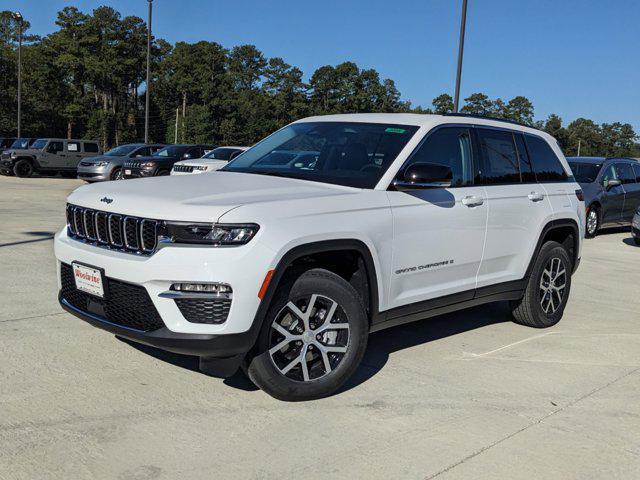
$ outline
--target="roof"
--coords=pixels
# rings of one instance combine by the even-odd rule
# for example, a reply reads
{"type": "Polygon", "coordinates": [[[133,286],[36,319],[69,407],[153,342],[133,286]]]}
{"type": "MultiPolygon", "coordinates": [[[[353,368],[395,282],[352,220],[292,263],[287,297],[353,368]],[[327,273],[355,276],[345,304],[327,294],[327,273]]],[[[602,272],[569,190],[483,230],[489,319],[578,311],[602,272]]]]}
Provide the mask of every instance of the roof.
{"type": "Polygon", "coordinates": [[[609,160],[624,160],[635,161],[635,159],[628,157],[597,157],[581,156],[579,157],[575,156],[573,157],[566,157],[567,161],[574,162],[589,163],[596,164],[603,163],[609,160]]]}
{"type": "Polygon", "coordinates": [[[293,123],[322,121],[323,122],[347,122],[380,123],[405,125],[409,125],[422,127],[448,123],[485,125],[506,128],[510,128],[522,131],[528,131],[532,133],[548,135],[547,134],[533,127],[531,127],[511,121],[481,116],[462,114],[448,114],[444,115],[430,114],[398,113],[357,113],[353,114],[338,114],[309,117],[299,120],[293,123]]]}

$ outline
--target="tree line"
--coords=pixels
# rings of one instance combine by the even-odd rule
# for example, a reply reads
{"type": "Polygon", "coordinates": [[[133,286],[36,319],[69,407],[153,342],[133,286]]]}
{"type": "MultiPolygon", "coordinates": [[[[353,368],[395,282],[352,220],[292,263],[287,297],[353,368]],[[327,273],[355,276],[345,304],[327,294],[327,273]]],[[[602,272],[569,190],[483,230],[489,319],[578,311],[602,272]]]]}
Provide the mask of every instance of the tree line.
{"type": "MultiPolygon", "coordinates": [[[[427,109],[403,100],[393,80],[382,78],[375,69],[364,69],[349,61],[333,66],[321,66],[305,81],[303,71],[278,57],[268,58],[254,45],[241,45],[228,49],[215,42],[179,43],[173,45],[155,36],[152,41],[151,67],[150,142],[194,142],[249,145],[284,125],[301,117],[335,113],[388,112],[444,113],[453,111],[453,100],[449,94],[438,95],[427,109]]],[[[144,137],[144,104],[147,28],[145,20],[134,16],[123,16],[113,8],[102,6],[87,14],[74,7],[67,7],[56,14],[57,31],[42,37],[30,34],[28,21],[23,22],[23,42],[22,123],[24,136],[98,139],[105,147],[140,140],[144,137]]],[[[533,103],[521,95],[506,101],[475,93],[464,99],[463,112],[509,119],[540,128],[555,136],[567,155],[576,155],[579,143],[582,155],[640,155],[640,146],[632,126],[618,122],[600,125],[588,119],[579,118],[564,126],[559,115],[550,115],[545,121],[535,121],[533,103]]],[[[10,11],[0,12],[0,107],[0,135],[10,136],[16,129],[17,105],[17,24],[10,11]]]]}

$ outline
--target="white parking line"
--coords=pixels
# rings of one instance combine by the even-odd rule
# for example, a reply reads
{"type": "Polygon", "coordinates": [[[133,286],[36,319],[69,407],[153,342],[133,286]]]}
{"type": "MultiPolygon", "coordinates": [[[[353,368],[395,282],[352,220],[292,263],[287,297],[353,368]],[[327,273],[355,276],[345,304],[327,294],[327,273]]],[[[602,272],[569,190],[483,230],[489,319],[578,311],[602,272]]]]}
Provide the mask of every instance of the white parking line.
{"type": "Polygon", "coordinates": [[[553,332],[548,332],[530,337],[524,339],[495,349],[487,352],[481,353],[469,353],[465,352],[465,354],[474,357],[481,357],[489,355],[503,350],[514,346],[520,344],[550,335],[555,334],[561,332],[555,331],[551,331],[553,332]]]}

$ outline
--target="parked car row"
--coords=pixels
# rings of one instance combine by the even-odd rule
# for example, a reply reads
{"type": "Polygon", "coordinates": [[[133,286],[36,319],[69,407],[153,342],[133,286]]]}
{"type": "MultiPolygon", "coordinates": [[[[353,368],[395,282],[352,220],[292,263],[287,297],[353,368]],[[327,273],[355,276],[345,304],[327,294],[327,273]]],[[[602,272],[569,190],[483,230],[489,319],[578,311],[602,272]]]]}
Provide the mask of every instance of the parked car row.
{"type": "Polygon", "coordinates": [[[586,210],[586,220],[585,231],[586,237],[595,237],[601,228],[629,226],[635,213],[640,206],[640,162],[634,159],[628,158],[582,157],[568,157],[567,159],[577,182],[581,185],[583,191],[586,210]]]}
{"type": "Polygon", "coordinates": [[[46,139],[26,138],[9,138],[1,137],[0,142],[0,173],[4,175],[14,175],[20,177],[29,177],[33,174],[52,175],[59,173],[66,177],[78,177],[88,182],[94,182],[176,174],[200,173],[219,169],[249,147],[220,147],[202,144],[187,144],[173,145],[136,143],[117,146],[103,154],[97,141],[89,140],[74,140],[50,138],[46,139]],[[174,170],[174,164],[179,164],[178,168],[174,170]]]}

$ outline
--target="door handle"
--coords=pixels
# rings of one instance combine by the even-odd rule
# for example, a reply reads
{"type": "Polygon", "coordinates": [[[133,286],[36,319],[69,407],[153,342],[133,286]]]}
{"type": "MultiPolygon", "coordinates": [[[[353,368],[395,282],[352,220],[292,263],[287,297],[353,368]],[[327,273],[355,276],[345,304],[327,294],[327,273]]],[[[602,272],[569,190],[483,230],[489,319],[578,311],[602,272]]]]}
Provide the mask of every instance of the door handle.
{"type": "Polygon", "coordinates": [[[470,207],[478,206],[483,205],[484,201],[481,197],[473,196],[465,196],[461,201],[463,205],[470,207]]]}
{"type": "Polygon", "coordinates": [[[541,201],[544,199],[544,195],[538,192],[530,192],[532,193],[528,194],[528,198],[530,201],[535,202],[541,201]]]}

